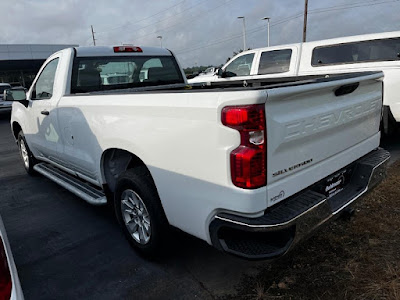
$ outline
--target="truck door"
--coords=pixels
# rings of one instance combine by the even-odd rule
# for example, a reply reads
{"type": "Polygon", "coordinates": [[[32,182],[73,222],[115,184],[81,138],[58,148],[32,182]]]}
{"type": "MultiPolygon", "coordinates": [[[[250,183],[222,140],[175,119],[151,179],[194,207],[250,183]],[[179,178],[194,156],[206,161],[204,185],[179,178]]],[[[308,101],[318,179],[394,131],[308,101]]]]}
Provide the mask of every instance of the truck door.
{"type": "Polygon", "coordinates": [[[57,145],[60,137],[56,120],[56,115],[54,111],[54,107],[57,100],[54,91],[56,73],[59,63],[59,57],[56,57],[49,61],[42,69],[40,74],[32,87],[28,96],[29,103],[27,109],[30,112],[26,114],[27,118],[27,125],[26,132],[24,133],[28,144],[35,156],[53,160],[57,155],[57,145]]]}

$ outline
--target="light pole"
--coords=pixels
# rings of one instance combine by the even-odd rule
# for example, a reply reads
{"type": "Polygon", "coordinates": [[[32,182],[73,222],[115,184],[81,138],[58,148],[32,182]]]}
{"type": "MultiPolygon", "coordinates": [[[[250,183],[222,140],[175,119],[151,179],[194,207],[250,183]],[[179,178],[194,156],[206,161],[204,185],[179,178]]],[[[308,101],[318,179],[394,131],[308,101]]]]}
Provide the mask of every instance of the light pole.
{"type": "Polygon", "coordinates": [[[303,42],[306,42],[307,28],[307,23],[308,7],[308,0],[305,0],[304,16],[303,31],[303,42]]]}
{"type": "Polygon", "coordinates": [[[236,18],[241,19],[243,20],[243,51],[246,51],[246,29],[245,18],[244,16],[240,16],[236,18]]]}
{"type": "Polygon", "coordinates": [[[270,44],[270,19],[269,17],[265,17],[261,20],[267,20],[267,30],[268,36],[267,45],[269,48],[270,44]]]}
{"type": "Polygon", "coordinates": [[[157,37],[160,41],[160,46],[162,49],[162,36],[157,36],[157,37]]]}

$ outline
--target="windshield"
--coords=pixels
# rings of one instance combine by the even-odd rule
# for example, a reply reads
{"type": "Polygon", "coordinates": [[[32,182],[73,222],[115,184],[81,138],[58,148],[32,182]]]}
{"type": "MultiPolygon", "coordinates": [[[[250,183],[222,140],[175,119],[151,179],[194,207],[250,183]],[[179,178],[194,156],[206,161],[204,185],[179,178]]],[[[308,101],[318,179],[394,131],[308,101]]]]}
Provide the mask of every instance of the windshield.
{"type": "Polygon", "coordinates": [[[74,63],[71,90],[72,93],[81,93],[95,91],[132,88],[133,87],[140,87],[184,83],[181,72],[175,60],[172,56],[149,57],[137,56],[128,56],[126,57],[91,57],[75,58],[74,63]]]}

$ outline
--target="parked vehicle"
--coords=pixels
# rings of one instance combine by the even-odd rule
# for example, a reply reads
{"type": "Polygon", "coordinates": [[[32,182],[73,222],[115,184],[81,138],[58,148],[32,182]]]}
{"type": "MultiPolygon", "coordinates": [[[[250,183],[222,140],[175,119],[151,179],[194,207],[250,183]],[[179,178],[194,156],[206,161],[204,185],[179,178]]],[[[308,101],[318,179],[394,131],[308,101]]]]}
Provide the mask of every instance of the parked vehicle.
{"type": "Polygon", "coordinates": [[[187,81],[191,84],[210,82],[219,82],[254,79],[259,78],[275,78],[295,76],[314,75],[368,71],[384,71],[384,80],[385,90],[384,97],[383,132],[390,136],[399,125],[400,119],[400,105],[398,89],[400,82],[400,31],[392,32],[344,37],[303,43],[256,49],[242,52],[225,64],[219,72],[214,72],[213,76],[197,77],[187,81]]]}
{"type": "Polygon", "coordinates": [[[3,96],[4,90],[9,89],[11,88],[10,84],[6,83],[0,83],[0,112],[3,111],[10,111],[11,109],[12,102],[3,100],[3,96]]]}
{"type": "Polygon", "coordinates": [[[207,68],[202,72],[198,75],[200,76],[203,76],[211,74],[214,74],[217,68],[215,67],[209,67],[207,68]]]}
{"type": "MultiPolygon", "coordinates": [[[[9,112],[11,111],[12,107],[12,101],[7,101],[3,99],[4,92],[9,89],[14,90],[12,91],[19,91],[25,93],[28,91],[26,88],[22,87],[14,87],[4,86],[3,92],[0,99],[0,112],[4,111],[9,112]]],[[[1,87],[0,85],[0,89],[1,91],[1,87]]],[[[20,92],[16,92],[18,93],[20,92]]]]}
{"type": "Polygon", "coordinates": [[[212,78],[215,74],[218,68],[212,67],[208,67],[207,69],[202,72],[198,74],[188,75],[185,77],[189,80],[187,81],[194,80],[194,82],[203,82],[208,80],[204,78],[200,80],[198,77],[210,76],[212,78]]]}
{"type": "Polygon", "coordinates": [[[0,299],[23,300],[24,298],[15,264],[6,232],[1,216],[0,217],[0,299]]]}
{"type": "Polygon", "coordinates": [[[172,53],[167,48],[111,47],[81,47],[66,49],[54,54],[44,63],[27,94],[11,90],[6,91],[6,98],[14,100],[10,126],[19,147],[26,171],[31,174],[35,171],[49,178],[95,206],[111,202],[121,227],[131,244],[142,253],[155,254],[167,237],[169,224],[210,243],[221,250],[247,258],[272,258],[286,253],[291,247],[324,222],[338,215],[349,205],[381,181],[385,174],[388,152],[379,148],[380,136],[379,128],[382,106],[382,71],[319,78],[313,77],[272,80],[239,81],[189,89],[183,72],[172,53]],[[87,68],[88,64],[105,66],[116,61],[130,63],[135,66],[128,75],[134,82],[102,85],[99,68],[87,68]]]}

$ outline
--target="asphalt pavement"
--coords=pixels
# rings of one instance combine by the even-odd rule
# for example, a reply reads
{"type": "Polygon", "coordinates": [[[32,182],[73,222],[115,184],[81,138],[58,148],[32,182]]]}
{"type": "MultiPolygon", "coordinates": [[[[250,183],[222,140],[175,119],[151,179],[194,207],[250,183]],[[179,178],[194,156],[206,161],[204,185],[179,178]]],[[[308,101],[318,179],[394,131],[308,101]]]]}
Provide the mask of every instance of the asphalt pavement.
{"type": "MultiPolygon", "coordinates": [[[[93,207],[42,176],[30,176],[26,174],[10,129],[9,114],[0,113],[0,210],[8,235],[19,274],[23,291],[26,299],[192,299],[211,299],[224,294],[234,293],[235,287],[245,275],[254,275],[260,267],[266,266],[269,262],[250,262],[219,252],[204,242],[174,229],[170,244],[163,258],[158,261],[149,261],[141,257],[129,246],[117,224],[109,207],[93,207]]],[[[385,147],[394,154],[394,160],[400,158],[400,142],[393,140],[386,143],[385,147]]]]}

